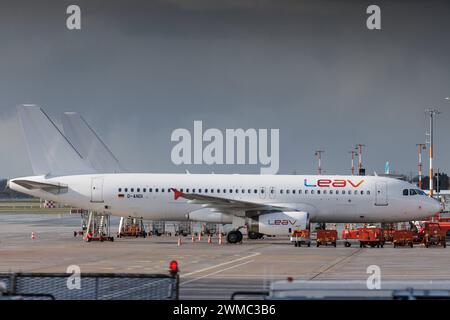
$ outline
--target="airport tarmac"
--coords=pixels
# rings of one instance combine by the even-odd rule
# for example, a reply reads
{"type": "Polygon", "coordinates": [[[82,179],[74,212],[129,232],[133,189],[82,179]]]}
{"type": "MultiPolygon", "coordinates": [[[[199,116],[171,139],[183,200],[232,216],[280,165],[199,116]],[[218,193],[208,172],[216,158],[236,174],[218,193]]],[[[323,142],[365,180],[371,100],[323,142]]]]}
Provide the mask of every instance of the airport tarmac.
{"type": "MultiPolygon", "coordinates": [[[[167,273],[168,265],[171,260],[177,260],[180,268],[180,299],[229,299],[234,291],[259,291],[268,289],[271,281],[291,277],[295,279],[334,280],[364,280],[368,278],[367,267],[374,264],[381,268],[381,280],[450,280],[450,250],[439,247],[427,249],[418,245],[413,248],[394,248],[390,245],[380,248],[360,248],[354,245],[347,249],[341,243],[336,247],[306,247],[296,248],[285,239],[246,240],[243,244],[233,245],[219,245],[217,238],[213,239],[213,244],[207,244],[207,238],[192,243],[190,237],[185,237],[181,246],[177,246],[177,237],[121,238],[111,242],[85,242],[79,237],[73,237],[73,231],[79,230],[81,221],[79,215],[59,214],[12,214],[2,213],[0,217],[0,272],[65,272],[69,265],[78,265],[83,272],[128,273],[167,273]],[[31,240],[31,234],[34,230],[37,239],[31,240]]],[[[113,218],[112,225],[118,225],[118,219],[113,218]]],[[[116,229],[112,228],[112,234],[115,235],[116,229]]]]}

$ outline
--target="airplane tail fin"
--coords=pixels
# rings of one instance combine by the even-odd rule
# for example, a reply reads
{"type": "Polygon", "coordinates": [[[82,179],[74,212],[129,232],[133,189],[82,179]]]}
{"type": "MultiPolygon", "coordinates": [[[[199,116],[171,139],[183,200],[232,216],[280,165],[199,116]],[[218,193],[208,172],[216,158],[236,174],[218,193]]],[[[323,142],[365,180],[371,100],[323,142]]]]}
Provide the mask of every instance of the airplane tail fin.
{"type": "Polygon", "coordinates": [[[117,173],[126,171],[121,165],[118,160],[106,145],[89,125],[82,116],[74,112],[66,112],[62,119],[64,134],[71,143],[90,164],[97,172],[106,173],[117,173]]]}
{"type": "Polygon", "coordinates": [[[18,115],[23,131],[33,171],[35,175],[65,175],[95,173],[93,169],[67,139],[53,122],[41,108],[34,105],[23,105],[18,107],[18,115]]]}

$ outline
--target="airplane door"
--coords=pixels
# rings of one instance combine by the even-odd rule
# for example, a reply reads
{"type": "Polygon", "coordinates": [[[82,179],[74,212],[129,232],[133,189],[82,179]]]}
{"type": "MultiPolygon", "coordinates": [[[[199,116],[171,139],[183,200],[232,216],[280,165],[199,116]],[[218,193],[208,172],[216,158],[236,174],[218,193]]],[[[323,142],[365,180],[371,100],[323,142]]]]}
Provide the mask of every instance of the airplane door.
{"type": "Polygon", "coordinates": [[[276,191],[275,187],[270,187],[269,190],[269,198],[274,199],[276,195],[276,191]]]}
{"type": "Polygon", "coordinates": [[[377,182],[376,185],[375,204],[375,205],[380,206],[386,206],[388,205],[387,190],[387,183],[385,182],[377,182]]]}
{"type": "Polygon", "coordinates": [[[104,179],[102,178],[92,178],[91,183],[91,202],[95,202],[100,203],[104,202],[103,197],[103,185],[104,179]]]}
{"type": "Polygon", "coordinates": [[[259,194],[261,199],[265,199],[266,197],[266,188],[264,187],[260,187],[259,194]]]}

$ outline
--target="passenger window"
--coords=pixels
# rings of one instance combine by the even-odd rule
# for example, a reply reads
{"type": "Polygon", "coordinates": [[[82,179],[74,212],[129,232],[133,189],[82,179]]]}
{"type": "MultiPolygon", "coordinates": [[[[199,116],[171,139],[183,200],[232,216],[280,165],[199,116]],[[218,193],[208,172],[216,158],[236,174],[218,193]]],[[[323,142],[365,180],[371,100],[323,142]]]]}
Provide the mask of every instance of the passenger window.
{"type": "Polygon", "coordinates": [[[186,191],[186,193],[189,193],[189,190],[191,189],[187,188],[186,191]]]}
{"type": "Polygon", "coordinates": [[[229,193],[232,193],[234,191],[231,189],[229,189],[229,193]]]}
{"type": "Polygon", "coordinates": [[[147,192],[146,191],[146,188],[143,188],[143,193],[147,192]]]}
{"type": "Polygon", "coordinates": [[[295,194],[296,192],[295,188],[293,191],[292,189],[292,193],[295,194]]]}
{"type": "Polygon", "coordinates": [[[403,196],[408,196],[409,192],[409,190],[407,189],[403,189],[403,196]]]}
{"type": "Polygon", "coordinates": [[[128,192],[128,188],[126,188],[125,187],[124,192],[128,192]]]}
{"type": "Polygon", "coordinates": [[[332,194],[333,194],[333,190],[330,190],[329,193],[332,194]]]}
{"type": "Polygon", "coordinates": [[[226,193],[226,189],[223,189],[223,193],[226,193]]]}
{"type": "Polygon", "coordinates": [[[336,190],[335,193],[338,194],[339,194],[339,190],[336,190]]]}
{"type": "Polygon", "coordinates": [[[317,194],[321,194],[321,190],[317,190],[317,194]]]}
{"type": "Polygon", "coordinates": [[[130,192],[134,192],[134,188],[132,188],[131,187],[130,192]]]}
{"type": "Polygon", "coordinates": [[[354,192],[354,195],[358,195],[358,191],[356,189],[354,192]]]}
{"type": "Polygon", "coordinates": [[[153,191],[152,188],[149,188],[149,192],[151,193],[153,191]]]}
{"type": "Polygon", "coordinates": [[[137,188],[137,192],[140,192],[140,188],[137,188]]]}
{"type": "Polygon", "coordinates": [[[370,190],[366,191],[366,195],[370,195],[370,191],[368,191],[370,190]]]}
{"type": "Polygon", "coordinates": [[[235,193],[239,193],[239,190],[237,189],[235,189],[235,193]]]}
{"type": "Polygon", "coordinates": [[[157,188],[156,187],[155,192],[159,192],[159,189],[157,188]]]}
{"type": "Polygon", "coordinates": [[[288,188],[286,191],[286,194],[289,194],[290,192],[290,190],[288,188]]]}
{"type": "Polygon", "coordinates": [[[305,194],[308,194],[308,190],[305,190],[305,194]]]}
{"type": "Polygon", "coordinates": [[[264,194],[265,192],[264,188],[261,188],[261,194],[264,194]]]}
{"type": "Polygon", "coordinates": [[[410,191],[410,195],[417,195],[417,192],[413,189],[408,190],[410,191]]]}
{"type": "Polygon", "coordinates": [[[302,190],[300,188],[298,191],[298,194],[302,194],[302,190]]]}
{"type": "Polygon", "coordinates": [[[360,194],[363,195],[364,193],[363,189],[362,191],[361,189],[360,194]]]}
{"type": "Polygon", "coordinates": [[[311,194],[314,194],[315,193],[314,190],[311,190],[311,194]]]}
{"type": "Polygon", "coordinates": [[[220,189],[217,189],[217,193],[220,193],[220,189]]]}
{"type": "Polygon", "coordinates": [[[327,194],[327,190],[323,190],[323,194],[327,194]]]}
{"type": "Polygon", "coordinates": [[[118,192],[121,192],[123,190],[120,188],[119,187],[118,192]]]}
{"type": "Polygon", "coordinates": [[[164,187],[163,189],[162,187],[161,192],[164,193],[165,191],[164,187]]]}
{"type": "Polygon", "coordinates": [[[204,189],[204,193],[208,193],[208,189],[204,189]]]}

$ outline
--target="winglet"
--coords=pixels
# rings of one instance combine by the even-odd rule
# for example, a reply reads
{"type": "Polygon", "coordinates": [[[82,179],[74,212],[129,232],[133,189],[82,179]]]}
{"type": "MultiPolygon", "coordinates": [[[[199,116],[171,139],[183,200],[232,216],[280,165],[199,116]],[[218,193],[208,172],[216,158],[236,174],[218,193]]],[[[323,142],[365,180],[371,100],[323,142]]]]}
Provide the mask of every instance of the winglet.
{"type": "Polygon", "coordinates": [[[174,193],[174,200],[176,200],[180,197],[183,196],[183,192],[179,191],[174,188],[171,188],[171,189],[174,193]]]}

